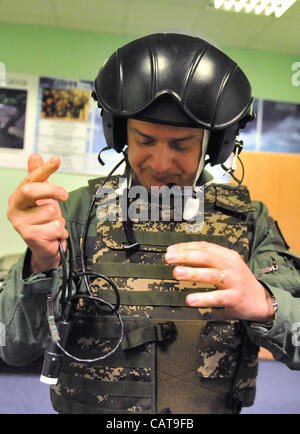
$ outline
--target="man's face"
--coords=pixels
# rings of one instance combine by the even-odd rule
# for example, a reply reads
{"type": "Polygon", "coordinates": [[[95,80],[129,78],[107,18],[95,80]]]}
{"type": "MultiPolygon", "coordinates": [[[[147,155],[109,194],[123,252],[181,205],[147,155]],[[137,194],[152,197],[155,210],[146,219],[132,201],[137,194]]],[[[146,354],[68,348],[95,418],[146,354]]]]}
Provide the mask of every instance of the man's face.
{"type": "Polygon", "coordinates": [[[169,183],[173,183],[182,187],[187,186],[192,186],[197,171],[198,165],[201,155],[201,147],[203,135],[203,129],[165,125],[146,122],[134,119],[129,119],[127,124],[128,140],[128,156],[130,164],[140,183],[148,189],[152,186],[161,186],[169,183]]]}

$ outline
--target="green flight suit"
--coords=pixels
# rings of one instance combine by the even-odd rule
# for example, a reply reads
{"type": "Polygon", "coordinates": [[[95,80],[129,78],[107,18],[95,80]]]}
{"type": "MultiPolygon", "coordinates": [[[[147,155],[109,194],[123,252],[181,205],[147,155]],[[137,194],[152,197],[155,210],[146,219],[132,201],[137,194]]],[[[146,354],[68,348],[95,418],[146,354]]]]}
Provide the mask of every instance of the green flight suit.
{"type": "MultiPolygon", "coordinates": [[[[269,217],[265,205],[259,202],[253,202],[254,210],[247,214],[247,224],[249,228],[249,266],[254,274],[274,295],[278,302],[278,312],[272,327],[244,322],[250,337],[258,345],[262,345],[271,351],[276,359],[282,361],[295,370],[300,367],[299,349],[296,332],[292,332],[293,324],[297,322],[297,307],[300,314],[300,301],[296,298],[300,293],[300,259],[289,252],[286,244],[273,220],[269,217]],[[290,327],[286,327],[287,321],[290,327]]],[[[49,292],[56,293],[61,282],[61,268],[42,273],[26,276],[30,259],[30,253],[28,250],[12,269],[1,287],[0,298],[0,320],[5,326],[5,346],[0,346],[0,355],[7,363],[15,365],[24,365],[29,363],[41,354],[46,343],[49,338],[49,330],[46,315],[46,296],[49,292]]],[[[89,190],[84,187],[70,194],[70,198],[62,207],[63,213],[72,242],[73,246],[77,246],[91,198],[89,190]]],[[[89,233],[92,237],[96,232],[95,210],[93,210],[89,233]]],[[[202,182],[206,182],[203,176],[202,182]]]]}

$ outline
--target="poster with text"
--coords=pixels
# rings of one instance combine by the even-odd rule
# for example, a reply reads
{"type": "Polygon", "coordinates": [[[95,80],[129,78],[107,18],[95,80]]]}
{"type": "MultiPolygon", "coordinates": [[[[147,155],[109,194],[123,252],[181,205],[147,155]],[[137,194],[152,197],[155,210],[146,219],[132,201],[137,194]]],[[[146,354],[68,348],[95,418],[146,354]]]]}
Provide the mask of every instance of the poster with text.
{"type": "Polygon", "coordinates": [[[41,154],[45,160],[57,154],[61,160],[60,172],[86,173],[102,176],[108,174],[112,167],[120,160],[120,156],[111,150],[102,155],[106,166],[100,166],[97,158],[100,150],[106,146],[104,137],[100,112],[95,102],[91,97],[91,92],[93,84],[91,81],[77,80],[69,80],[47,77],[40,77],[39,83],[38,102],[35,143],[35,151],[41,154]]]}
{"type": "Polygon", "coordinates": [[[39,83],[35,143],[35,152],[40,153],[46,161],[54,155],[58,155],[61,159],[61,170],[67,172],[74,172],[81,173],[85,172],[85,157],[89,147],[89,124],[90,92],[91,84],[87,82],[76,81],[52,78],[48,77],[40,77],[39,83]]]}

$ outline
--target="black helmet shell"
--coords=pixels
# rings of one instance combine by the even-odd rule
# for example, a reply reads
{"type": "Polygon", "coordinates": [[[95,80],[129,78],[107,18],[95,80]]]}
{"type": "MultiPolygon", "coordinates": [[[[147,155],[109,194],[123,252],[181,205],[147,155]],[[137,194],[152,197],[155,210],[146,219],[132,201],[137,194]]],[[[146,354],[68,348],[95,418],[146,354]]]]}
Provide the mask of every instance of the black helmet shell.
{"type": "Polygon", "coordinates": [[[113,116],[120,117],[133,117],[148,107],[158,98],[163,95],[170,95],[179,105],[186,115],[200,127],[212,130],[221,130],[236,124],[248,114],[253,100],[249,81],[238,65],[220,50],[199,38],[181,34],[169,33],[167,34],[153,34],[136,40],[122,47],[109,57],[100,70],[95,82],[95,92],[99,105],[113,116]]]}

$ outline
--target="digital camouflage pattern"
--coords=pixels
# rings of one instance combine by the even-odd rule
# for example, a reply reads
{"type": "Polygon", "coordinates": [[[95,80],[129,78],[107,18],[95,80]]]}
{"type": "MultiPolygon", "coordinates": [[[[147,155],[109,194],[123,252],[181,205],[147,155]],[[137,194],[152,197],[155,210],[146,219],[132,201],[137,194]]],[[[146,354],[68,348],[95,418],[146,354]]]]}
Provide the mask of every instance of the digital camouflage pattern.
{"type": "MultiPolygon", "coordinates": [[[[119,311],[124,318],[126,336],[122,345],[115,354],[96,364],[81,363],[65,359],[64,366],[57,386],[52,386],[51,394],[54,407],[61,412],[121,413],[128,412],[221,413],[237,411],[241,401],[250,406],[255,394],[255,379],[257,372],[257,346],[249,343],[240,322],[229,317],[225,309],[201,308],[191,308],[186,305],[185,298],[188,292],[208,291],[215,288],[191,282],[176,281],[172,275],[172,267],[163,260],[168,244],[198,240],[213,242],[238,251],[247,263],[249,247],[246,213],[253,211],[247,187],[216,184],[206,190],[204,200],[204,223],[199,233],[187,232],[187,222],[146,221],[133,223],[133,232],[139,245],[139,250],[129,251],[123,248],[128,244],[122,221],[101,221],[100,213],[106,200],[112,214],[119,212],[118,199],[114,202],[109,197],[97,202],[98,221],[94,252],[87,260],[88,267],[92,270],[110,277],[120,290],[121,304],[119,311]],[[170,321],[176,326],[176,335],[173,330],[163,336],[170,321]],[[184,395],[184,401],[178,398],[184,395]]],[[[76,325],[72,340],[72,351],[84,358],[94,358],[112,348],[119,335],[120,328],[115,317],[110,315],[104,318],[95,304],[82,299],[78,305],[76,325]]],[[[90,286],[94,294],[114,304],[116,296],[106,281],[97,277],[90,286]]],[[[118,185],[117,176],[108,181],[115,190],[118,185]]],[[[148,208],[149,204],[140,203],[141,207],[148,208]]],[[[95,193],[98,183],[91,186],[95,193]]]]}

